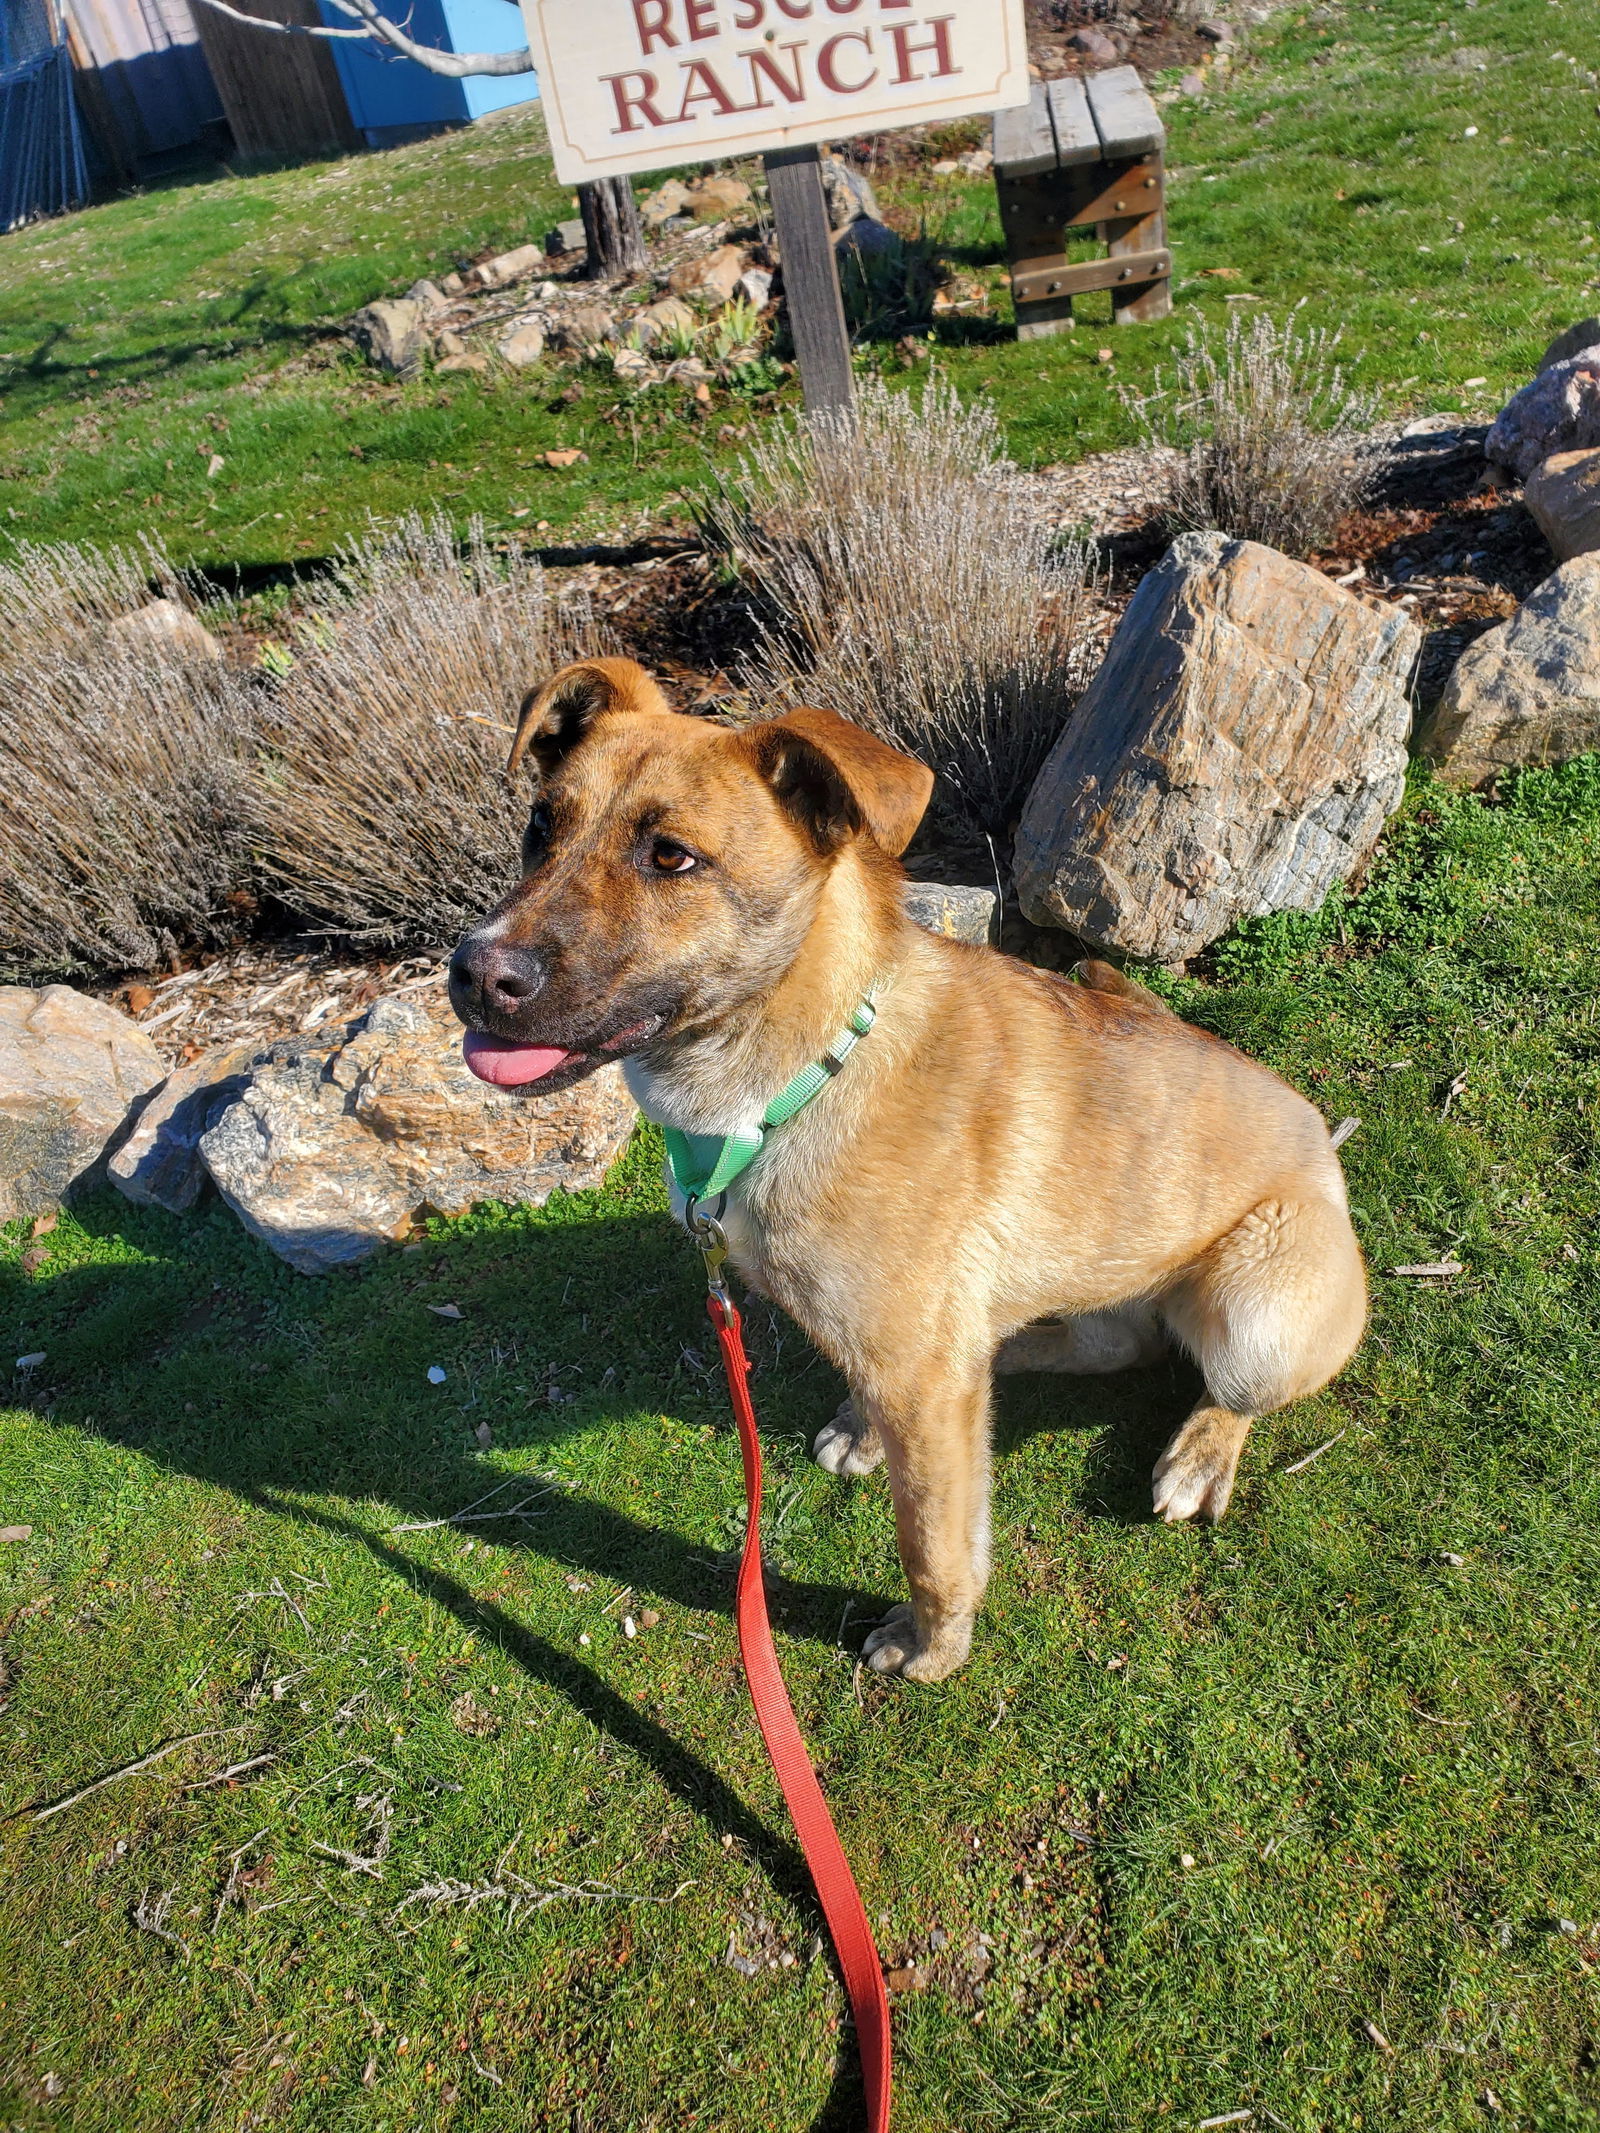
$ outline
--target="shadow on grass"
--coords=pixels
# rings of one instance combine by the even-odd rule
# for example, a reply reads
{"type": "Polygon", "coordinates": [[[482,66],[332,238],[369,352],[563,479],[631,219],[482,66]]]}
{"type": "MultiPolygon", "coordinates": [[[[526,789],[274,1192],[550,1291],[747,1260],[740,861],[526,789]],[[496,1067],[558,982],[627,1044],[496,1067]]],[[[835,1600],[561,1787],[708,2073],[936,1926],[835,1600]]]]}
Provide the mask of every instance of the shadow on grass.
{"type": "MultiPolygon", "coordinates": [[[[735,1836],[784,1895],[813,1907],[805,1864],[794,1842],[765,1823],[706,1759],[631,1703],[589,1666],[439,1568],[408,1554],[395,1528],[425,1520],[448,1521],[482,1499],[495,1472],[471,1451],[459,1414],[442,1424],[438,1400],[417,1398],[426,1370],[411,1354],[438,1350],[442,1336],[415,1303],[417,1264],[389,1254],[359,1274],[306,1284],[227,1228],[231,1217],[174,1219],[100,1200],[74,1211],[91,1234],[132,1240],[153,1255],[142,1262],[78,1265],[40,1283],[0,1267],[0,1323],[48,1360],[31,1389],[34,1413],[126,1447],[167,1469],[223,1489],[267,1516],[352,1542],[629,1752],[717,1833],[735,1836]],[[295,1500],[305,1494],[381,1499],[394,1509],[394,1526],[376,1529],[346,1511],[295,1500]]],[[[543,1412],[526,1428],[496,1411],[496,1446],[509,1450],[593,1429],[632,1405],[635,1386],[686,1411],[702,1404],[685,1385],[684,1338],[700,1339],[694,1273],[666,1219],[651,1213],[442,1240],[426,1249],[471,1306],[473,1320],[502,1323],[520,1308],[532,1321],[573,1290],[572,1324],[581,1324],[583,1294],[606,1284],[627,1366],[615,1397],[590,1392],[543,1412]],[[663,1310],[658,1274],[678,1293],[663,1310]]],[[[732,1614],[732,1565],[671,1531],[559,1487],[537,1498],[533,1519],[471,1527],[500,1545],[697,1609],[732,1614]]],[[[861,1589],[783,1579],[770,1595],[774,1618],[787,1633],[833,1642],[846,1607],[859,1624],[882,1616],[886,1601],[861,1589]]],[[[843,2133],[863,2119],[859,2069],[845,2062],[811,2133],[843,2133]]],[[[705,1382],[707,1420],[720,1406],[720,1385],[705,1382]]],[[[770,1354],[770,1338],[753,1326],[753,1346],[770,1354]]]]}
{"type": "MultiPolygon", "coordinates": [[[[715,1832],[733,1834],[786,1896],[811,1904],[803,1860],[789,1837],[766,1825],[708,1761],[634,1705],[590,1666],[434,1564],[408,1554],[400,1527],[457,1518],[506,1475],[472,1448],[472,1416],[490,1419],[499,1450],[535,1450],[665,1402],[686,1418],[728,1427],[723,1390],[701,1322],[694,1255],[660,1212],[590,1212],[500,1227],[464,1225],[410,1257],[388,1253],[356,1274],[307,1283],[246,1238],[223,1210],[177,1220],[103,1197],[74,1211],[92,1238],[146,1256],[68,1266],[51,1279],[0,1266],[0,1318],[20,1352],[45,1352],[30,1390],[34,1411],[227,1492],[271,1518],[353,1542],[641,1762],[715,1832]],[[609,1357],[616,1381],[564,1394],[561,1380],[609,1357]],[[461,1333],[427,1316],[426,1303],[457,1295],[468,1308],[461,1333]],[[452,1407],[425,1377],[430,1357],[451,1355],[452,1407]],[[392,1506],[392,1524],[370,1524],[346,1507],[353,1498],[392,1506]],[[540,1378],[560,1397],[545,1405],[540,1378]]],[[[1192,1395],[1182,1365],[1112,1379],[1010,1378],[1000,1386],[996,1442],[1002,1456],[1040,1431],[1098,1431],[1080,1494],[1083,1515],[1129,1525],[1149,1520],[1149,1467],[1192,1395]]],[[[473,1527],[498,1545],[695,1609],[732,1613],[732,1566],[701,1543],[559,1486],[529,1505],[529,1519],[473,1527]]],[[[838,1396],[830,1376],[816,1375],[798,1334],[758,1304],[746,1312],[765,1435],[807,1437],[838,1396]]],[[[885,1597],[851,1586],[783,1579],[771,1593],[780,1629],[832,1645],[846,1609],[860,1632],[884,1612],[885,1597]]],[[[859,2075],[852,2062],[841,2071],[811,2133],[839,2133],[862,2120],[859,2075]]]]}

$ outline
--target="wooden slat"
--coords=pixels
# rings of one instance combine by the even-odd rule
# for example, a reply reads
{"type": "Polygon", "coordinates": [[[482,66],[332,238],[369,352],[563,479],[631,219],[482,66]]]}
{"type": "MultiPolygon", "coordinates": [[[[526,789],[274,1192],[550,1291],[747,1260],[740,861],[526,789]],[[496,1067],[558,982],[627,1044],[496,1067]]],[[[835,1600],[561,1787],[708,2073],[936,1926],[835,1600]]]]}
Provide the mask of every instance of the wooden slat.
{"type": "Polygon", "coordinates": [[[1074,75],[1051,80],[1046,89],[1051,121],[1055,135],[1057,162],[1063,168],[1100,161],[1102,151],[1083,81],[1074,75]]]}
{"type": "MultiPolygon", "coordinates": [[[[1163,186],[1158,182],[1143,214],[1123,218],[1109,217],[1103,225],[1110,256],[1116,261],[1166,250],[1167,239],[1163,186]]],[[[1113,319],[1117,325],[1142,323],[1169,315],[1172,307],[1170,274],[1140,282],[1134,278],[1113,287],[1113,319]]],[[[1159,181],[1162,158],[1153,158],[1159,181]]]]}
{"type": "Polygon", "coordinates": [[[1034,84],[1032,88],[1028,105],[995,113],[993,124],[993,152],[997,174],[1022,176],[1057,168],[1056,142],[1044,84],[1034,84]]]}
{"type": "MultiPolygon", "coordinates": [[[[322,39],[285,37],[253,30],[201,5],[194,10],[197,29],[239,154],[245,158],[334,156],[358,150],[362,141],[353,124],[330,46],[322,39]]],[[[321,24],[315,0],[254,0],[254,12],[267,20],[304,26],[321,24]]]]}
{"type": "Polygon", "coordinates": [[[1171,275],[1171,254],[1164,248],[1070,265],[1050,265],[1027,270],[1012,276],[1012,296],[1019,305],[1032,301],[1057,298],[1134,283],[1142,283],[1171,275]]]}
{"type": "Polygon", "coordinates": [[[763,158],[783,270],[785,303],[800,372],[804,404],[808,414],[827,413],[849,420],[855,406],[849,337],[844,316],[838,273],[816,145],[769,149],[763,158]]]}
{"type": "Polygon", "coordinates": [[[1089,106],[1104,155],[1108,158],[1140,156],[1164,147],[1164,129],[1156,109],[1133,66],[1123,66],[1088,77],[1087,88],[1089,106]]]}

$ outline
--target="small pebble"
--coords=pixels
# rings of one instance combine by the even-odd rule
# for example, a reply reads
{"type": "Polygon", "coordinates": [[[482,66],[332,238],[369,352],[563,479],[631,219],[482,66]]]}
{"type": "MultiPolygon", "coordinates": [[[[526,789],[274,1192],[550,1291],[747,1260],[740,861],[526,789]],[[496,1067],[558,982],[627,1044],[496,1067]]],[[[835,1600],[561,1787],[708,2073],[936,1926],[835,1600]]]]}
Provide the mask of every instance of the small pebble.
{"type": "Polygon", "coordinates": [[[1442,1551],[1440,1559],[1444,1564],[1454,1567],[1464,1567],[1466,1559],[1462,1555],[1447,1551],[1442,1551]]]}
{"type": "Polygon", "coordinates": [[[1186,1852],[1180,1856],[1180,1867],[1186,1870],[1193,1868],[1196,1864],[1195,1856],[1186,1852]]]}
{"type": "Polygon", "coordinates": [[[661,1618],[658,1611],[647,1608],[642,1610],[639,1619],[640,1626],[645,1629],[652,1629],[658,1625],[661,1618]]]}
{"type": "Polygon", "coordinates": [[[623,1635],[630,1640],[636,1638],[638,1632],[636,1623],[632,1615],[624,1615],[622,1623],[623,1635]]]}

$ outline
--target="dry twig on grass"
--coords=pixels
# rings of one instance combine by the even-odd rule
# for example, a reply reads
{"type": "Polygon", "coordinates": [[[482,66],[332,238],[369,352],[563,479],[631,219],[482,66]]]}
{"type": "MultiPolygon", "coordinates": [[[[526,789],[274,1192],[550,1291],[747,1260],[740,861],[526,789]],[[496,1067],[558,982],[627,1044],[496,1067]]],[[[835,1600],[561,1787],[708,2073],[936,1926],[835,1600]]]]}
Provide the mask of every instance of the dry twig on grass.
{"type": "Polygon", "coordinates": [[[23,1810],[34,1822],[41,1822],[67,1810],[106,1786],[143,1771],[185,1746],[204,1740],[224,1737],[245,1729],[242,1725],[191,1733],[161,1744],[141,1757],[107,1772],[64,1798],[38,1807],[23,1810]]]}
{"type": "Polygon", "coordinates": [[[129,1915],[132,1923],[137,1929],[162,1941],[176,1950],[184,1962],[188,1962],[192,1953],[188,1944],[165,1925],[177,1890],[174,1885],[156,1896],[147,1888],[131,1908],[129,1915]]]}
{"type": "Polygon", "coordinates": [[[942,780],[935,802],[972,834],[1003,839],[1097,660],[1087,549],[1058,544],[1025,477],[1005,455],[998,418],[989,404],[964,405],[951,386],[935,379],[918,397],[865,383],[855,423],[823,415],[775,421],[697,511],[708,543],[728,557],[763,594],[769,610],[761,651],[747,680],[764,715],[805,702],[836,710],[929,764],[942,780]]]}
{"type": "Polygon", "coordinates": [[[338,1861],[350,1872],[358,1872],[380,1879],[392,1843],[395,1812],[391,1795],[371,1793],[357,1795],[355,1805],[367,1813],[367,1839],[371,1850],[366,1854],[314,1841],[310,1848],[338,1861]]]}

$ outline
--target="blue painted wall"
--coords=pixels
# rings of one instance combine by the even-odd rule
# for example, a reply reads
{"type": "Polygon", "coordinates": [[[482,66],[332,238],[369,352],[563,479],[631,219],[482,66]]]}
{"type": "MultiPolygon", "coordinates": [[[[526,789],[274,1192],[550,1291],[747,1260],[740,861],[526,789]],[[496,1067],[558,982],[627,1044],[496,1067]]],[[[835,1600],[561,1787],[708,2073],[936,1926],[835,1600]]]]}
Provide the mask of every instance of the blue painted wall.
{"type": "MultiPolygon", "coordinates": [[[[378,141],[397,131],[465,121],[502,108],[537,99],[538,87],[534,72],[508,77],[477,76],[456,80],[432,74],[417,63],[370,42],[339,39],[331,45],[355,125],[378,141]]],[[[382,0],[383,12],[406,24],[413,40],[453,51],[506,51],[522,47],[527,41],[520,9],[508,0],[382,0]]],[[[321,0],[323,17],[330,27],[352,27],[350,18],[321,0]]]]}

